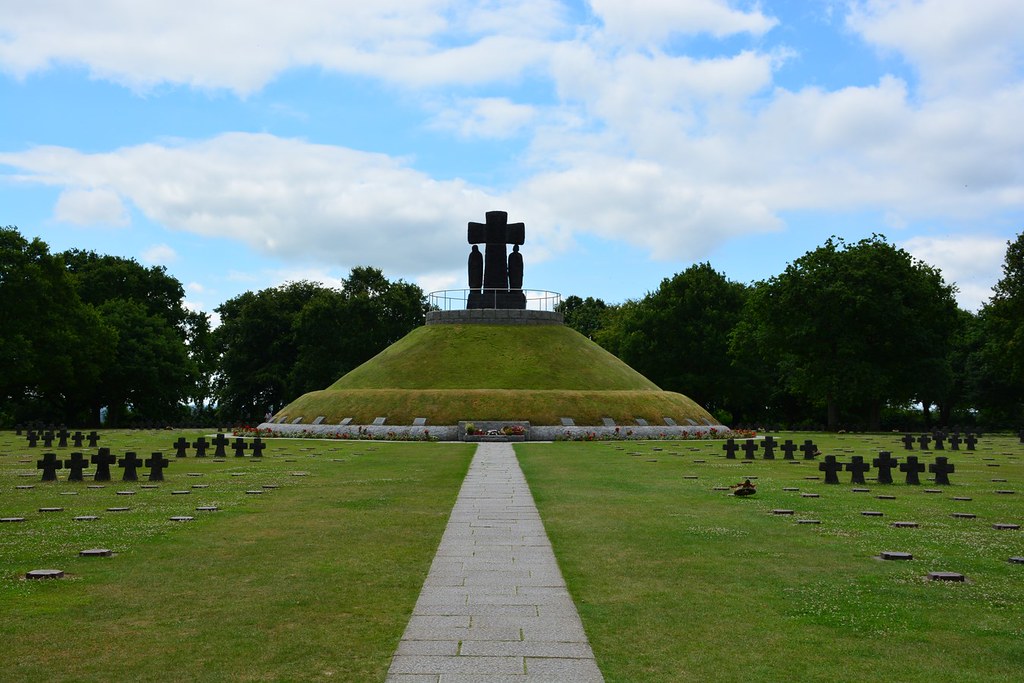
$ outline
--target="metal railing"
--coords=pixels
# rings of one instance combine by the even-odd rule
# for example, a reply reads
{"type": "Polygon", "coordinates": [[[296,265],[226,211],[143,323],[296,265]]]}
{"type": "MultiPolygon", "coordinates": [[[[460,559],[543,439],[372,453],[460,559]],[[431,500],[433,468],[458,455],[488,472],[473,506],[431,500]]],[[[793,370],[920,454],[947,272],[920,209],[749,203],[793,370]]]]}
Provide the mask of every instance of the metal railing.
{"type": "Polygon", "coordinates": [[[525,310],[554,312],[562,300],[560,294],[552,291],[527,289],[517,290],[485,289],[479,290],[462,289],[460,290],[441,290],[429,293],[426,297],[431,310],[449,311],[454,310],[465,310],[469,307],[470,295],[474,294],[474,299],[480,301],[481,305],[473,307],[486,309],[513,308],[505,304],[512,296],[519,298],[520,293],[525,299],[525,310]]]}

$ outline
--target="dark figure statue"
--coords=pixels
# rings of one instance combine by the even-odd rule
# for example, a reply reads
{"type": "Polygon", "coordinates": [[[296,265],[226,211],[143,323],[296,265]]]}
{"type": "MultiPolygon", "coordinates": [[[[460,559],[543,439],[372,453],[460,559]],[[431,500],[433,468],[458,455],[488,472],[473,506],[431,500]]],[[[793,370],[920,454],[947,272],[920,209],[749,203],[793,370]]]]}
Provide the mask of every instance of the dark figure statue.
{"type": "Polygon", "coordinates": [[[484,268],[483,256],[480,252],[478,246],[474,244],[468,260],[469,288],[474,292],[479,293],[483,286],[484,268]]]}
{"type": "MultiPolygon", "coordinates": [[[[468,223],[468,240],[471,245],[485,244],[483,280],[483,292],[478,296],[471,292],[468,304],[468,308],[525,308],[525,298],[520,291],[516,296],[511,297],[509,291],[509,271],[510,261],[507,251],[507,245],[522,245],[525,240],[525,227],[523,223],[507,224],[507,211],[491,211],[486,213],[486,224],[472,222],[468,223]]],[[[474,289],[473,253],[470,255],[470,288],[474,289]]],[[[519,285],[521,289],[521,256],[519,256],[519,285]]]]}

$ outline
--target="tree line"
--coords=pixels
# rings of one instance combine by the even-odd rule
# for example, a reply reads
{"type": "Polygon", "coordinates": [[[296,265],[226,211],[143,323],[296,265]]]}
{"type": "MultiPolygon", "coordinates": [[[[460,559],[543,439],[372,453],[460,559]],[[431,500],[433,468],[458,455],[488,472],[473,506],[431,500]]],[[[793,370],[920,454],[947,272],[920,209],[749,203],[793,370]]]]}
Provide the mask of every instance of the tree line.
{"type": "Polygon", "coordinates": [[[107,425],[213,423],[256,421],[305,392],[324,388],[425,321],[426,301],[421,288],[401,281],[391,282],[377,268],[355,267],[338,289],[303,281],[239,295],[218,306],[220,324],[213,330],[210,315],[186,308],[183,285],[160,266],[146,267],[131,259],[78,250],[53,253],[41,239],[26,239],[15,227],[0,228],[0,426],[34,421],[87,426],[99,425],[102,415],[107,425]]]}
{"type": "Polygon", "coordinates": [[[560,306],[567,324],[586,335],[666,389],[687,394],[728,424],[742,423],[855,429],[932,428],[940,426],[1017,427],[1024,423],[1024,233],[1008,245],[1003,273],[990,299],[977,314],[957,307],[954,287],[944,281],[940,272],[877,235],[851,244],[835,236],[787,266],[783,273],[749,285],[731,281],[704,262],[662,281],[658,289],[639,299],[612,306],[591,297],[568,296],[560,306]]]}
{"type": "MultiPolygon", "coordinates": [[[[661,386],[690,396],[726,423],[873,429],[944,425],[1015,427],[1024,421],[1024,234],[1009,244],[1002,275],[990,299],[977,314],[959,309],[940,272],[877,236],[849,244],[835,237],[791,263],[781,274],[750,285],[731,281],[706,262],[689,267],[642,298],[612,305],[591,297],[568,296],[560,306],[567,324],[597,342],[661,386]]],[[[208,314],[187,309],[182,285],[161,266],[146,267],[133,260],[76,249],[53,254],[41,239],[25,239],[15,227],[0,228],[0,424],[39,421],[87,426],[99,424],[102,415],[108,425],[255,422],[306,392],[323,388],[422,324],[428,308],[419,286],[389,279],[375,267],[355,267],[337,288],[301,281],[236,296],[216,308],[221,323],[214,329],[208,314]]]]}

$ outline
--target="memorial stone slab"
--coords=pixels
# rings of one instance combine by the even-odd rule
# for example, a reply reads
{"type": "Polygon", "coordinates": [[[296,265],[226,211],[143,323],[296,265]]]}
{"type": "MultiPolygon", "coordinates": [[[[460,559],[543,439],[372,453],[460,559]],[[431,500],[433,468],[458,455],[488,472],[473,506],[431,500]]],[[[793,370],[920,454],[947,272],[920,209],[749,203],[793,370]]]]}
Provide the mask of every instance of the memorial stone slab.
{"type": "Polygon", "coordinates": [[[374,426],[383,426],[386,422],[387,417],[383,416],[375,417],[371,424],[374,426]]]}
{"type": "Polygon", "coordinates": [[[312,424],[315,425],[319,425],[323,423],[325,421],[326,417],[321,415],[322,416],[318,416],[313,420],[312,424]]]}

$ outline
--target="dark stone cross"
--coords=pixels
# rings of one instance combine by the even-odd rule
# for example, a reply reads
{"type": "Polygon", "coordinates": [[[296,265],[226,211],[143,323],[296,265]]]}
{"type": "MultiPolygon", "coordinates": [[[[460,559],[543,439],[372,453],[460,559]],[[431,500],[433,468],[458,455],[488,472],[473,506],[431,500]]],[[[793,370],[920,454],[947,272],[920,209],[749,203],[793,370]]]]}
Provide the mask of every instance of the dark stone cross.
{"type": "Polygon", "coordinates": [[[262,453],[266,446],[262,441],[260,437],[255,437],[250,447],[251,453],[253,458],[257,458],[262,457],[262,453]]]}
{"type": "Polygon", "coordinates": [[[91,463],[97,467],[96,473],[93,477],[94,481],[111,481],[110,466],[116,463],[116,457],[110,453],[110,448],[103,447],[98,449],[98,453],[91,457],[91,463]]]}
{"type": "Polygon", "coordinates": [[[209,445],[204,437],[199,437],[196,441],[192,443],[192,447],[196,450],[196,457],[201,458],[206,457],[206,451],[209,445]]]}
{"type": "Polygon", "coordinates": [[[124,470],[122,478],[123,481],[138,481],[137,468],[143,465],[143,461],[137,457],[136,452],[127,452],[124,458],[117,461],[118,466],[124,470]]]}
{"type": "Polygon", "coordinates": [[[28,444],[28,447],[33,448],[37,446],[38,438],[38,434],[33,431],[29,431],[26,436],[28,444]]]}
{"type": "Polygon", "coordinates": [[[243,438],[237,438],[232,445],[234,452],[235,457],[244,457],[244,453],[248,446],[243,438]]]}
{"type": "Polygon", "coordinates": [[[945,450],[944,443],[946,436],[943,432],[936,432],[931,436],[933,436],[934,446],[934,450],[945,450]]]}
{"type": "Polygon", "coordinates": [[[892,458],[890,452],[880,451],[878,458],[873,459],[872,463],[878,470],[878,474],[877,481],[881,484],[893,484],[891,470],[898,466],[898,459],[892,458]]]}
{"type": "Polygon", "coordinates": [[[775,459],[774,453],[774,449],[777,444],[772,436],[768,435],[764,437],[762,443],[763,455],[763,459],[767,460],[771,460],[775,459]]]}
{"type": "Polygon", "coordinates": [[[906,434],[902,437],[902,441],[906,450],[913,450],[913,445],[915,441],[914,437],[910,434],[906,434]]]}
{"type": "Polygon", "coordinates": [[[784,460],[794,460],[795,458],[794,454],[798,447],[792,440],[787,439],[780,447],[784,454],[784,460]]]}
{"type": "Polygon", "coordinates": [[[226,457],[225,447],[228,443],[228,440],[223,433],[219,432],[212,442],[215,447],[214,457],[226,457]]]}
{"type": "Polygon", "coordinates": [[[935,458],[935,462],[928,466],[928,472],[935,474],[935,483],[938,485],[950,485],[948,475],[955,472],[955,466],[949,463],[946,457],[940,456],[935,458]]]}
{"type": "Polygon", "coordinates": [[[96,448],[100,437],[97,431],[91,431],[87,437],[88,446],[91,448],[96,448]]]}
{"type": "Polygon", "coordinates": [[[926,434],[922,434],[917,440],[922,451],[928,450],[931,441],[931,437],[926,434]]]}
{"type": "Polygon", "coordinates": [[[58,447],[62,448],[66,448],[68,445],[68,438],[70,435],[66,428],[62,427],[59,432],[57,432],[56,436],[58,439],[58,447]]]}
{"type": "Polygon", "coordinates": [[[923,463],[919,463],[916,456],[908,456],[903,464],[899,465],[899,469],[906,474],[906,484],[911,485],[920,485],[919,473],[925,471],[926,467],[923,463]]]}
{"type": "Polygon", "coordinates": [[[1024,444],[1024,429],[1023,429],[1018,432],[1019,443],[1024,444]]]}
{"type": "Polygon", "coordinates": [[[749,439],[744,441],[741,447],[745,454],[745,459],[752,460],[756,458],[756,452],[759,448],[757,442],[751,439],[749,439]]]}
{"type": "Polygon", "coordinates": [[[803,460],[812,460],[816,457],[818,450],[815,444],[810,440],[805,440],[804,444],[800,446],[799,450],[803,453],[803,460]]]}
{"type": "Polygon", "coordinates": [[[974,451],[977,443],[977,437],[973,434],[968,434],[964,441],[968,451],[974,451]]]}
{"type": "Polygon", "coordinates": [[[851,483],[856,484],[865,484],[865,473],[871,469],[871,464],[864,462],[863,456],[851,456],[851,462],[846,464],[845,469],[851,473],[851,483]]]}
{"type": "Polygon", "coordinates": [[[56,471],[63,468],[62,462],[58,460],[55,453],[49,452],[44,454],[41,460],[37,461],[37,469],[41,469],[43,472],[41,481],[57,481],[56,471]]]}
{"type": "Polygon", "coordinates": [[[76,431],[72,436],[72,446],[76,448],[80,448],[83,446],[84,434],[80,431],[76,431]]]}
{"type": "Polygon", "coordinates": [[[83,481],[83,470],[89,466],[88,458],[87,460],[81,452],[72,452],[70,459],[64,460],[64,467],[69,470],[68,481],[83,481]]]}
{"type": "Polygon", "coordinates": [[[175,458],[183,458],[187,457],[187,448],[189,447],[189,443],[182,435],[171,445],[176,449],[175,454],[175,458]]]}
{"type": "Polygon", "coordinates": [[[958,433],[953,433],[949,438],[950,450],[958,451],[961,441],[960,437],[958,433]]]}
{"type": "Polygon", "coordinates": [[[736,453],[739,447],[735,442],[733,438],[728,438],[722,448],[726,451],[726,459],[736,459],[736,453]]]}
{"type": "Polygon", "coordinates": [[[838,472],[843,470],[844,464],[836,461],[836,456],[832,455],[826,455],[823,463],[819,463],[819,471],[825,472],[825,484],[839,484],[838,472]]]}
{"type": "Polygon", "coordinates": [[[163,469],[169,466],[170,462],[162,456],[161,452],[153,452],[150,459],[147,459],[143,465],[149,469],[148,479],[151,481],[164,481],[163,469]]]}
{"type": "Polygon", "coordinates": [[[525,225],[521,223],[508,224],[506,211],[488,211],[486,215],[486,223],[469,222],[468,227],[468,242],[474,246],[469,259],[469,274],[470,294],[467,308],[514,308],[525,309],[525,297],[521,291],[522,283],[522,258],[517,248],[525,242],[525,225]],[[477,244],[485,244],[485,251],[481,260],[477,244]],[[506,252],[509,244],[516,246],[511,256],[506,252]]]}
{"type": "Polygon", "coordinates": [[[52,447],[54,436],[53,431],[46,431],[43,435],[43,445],[48,448],[52,447]]]}

